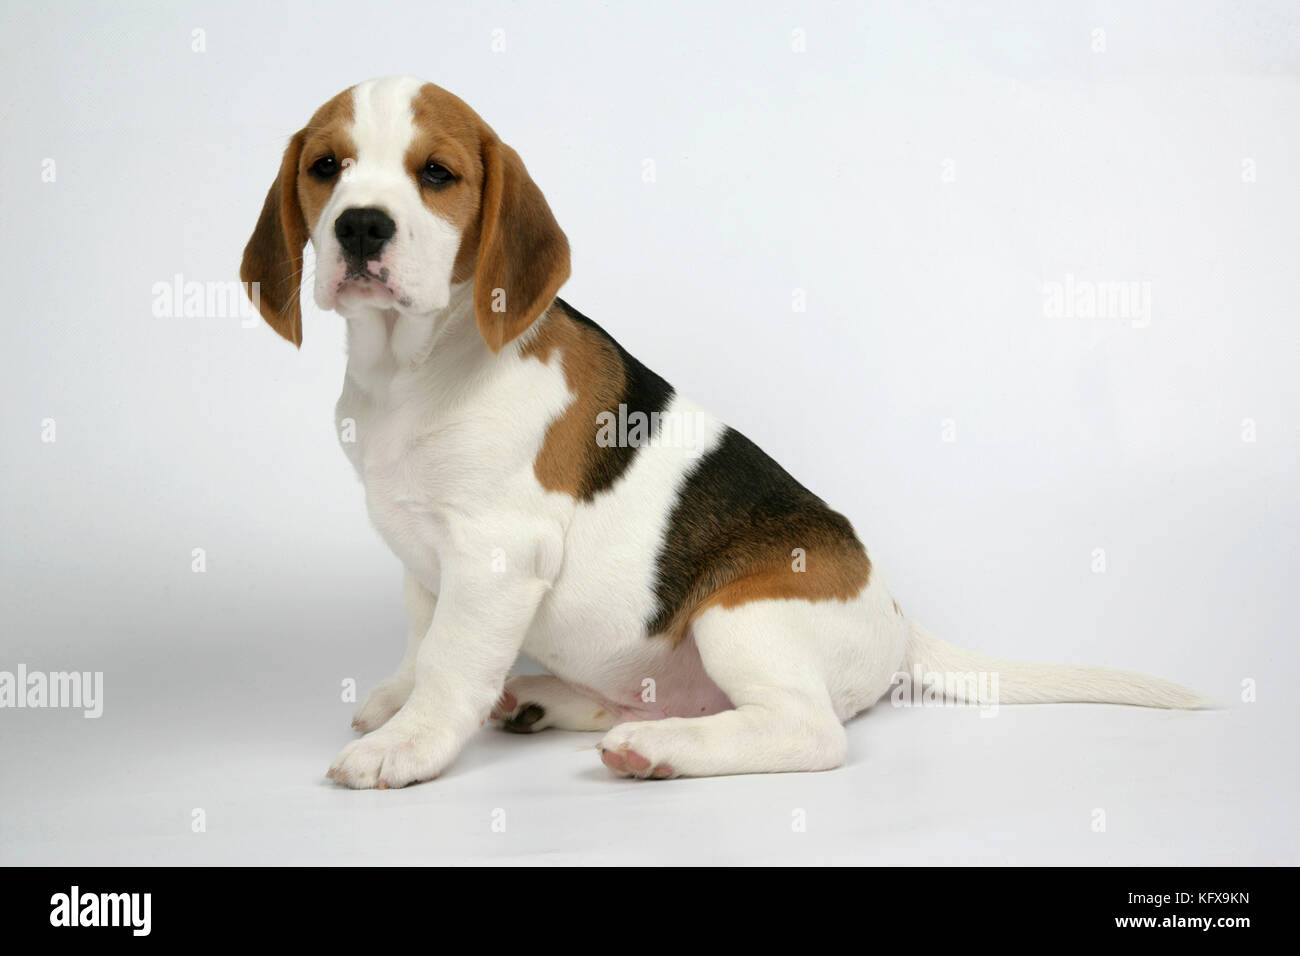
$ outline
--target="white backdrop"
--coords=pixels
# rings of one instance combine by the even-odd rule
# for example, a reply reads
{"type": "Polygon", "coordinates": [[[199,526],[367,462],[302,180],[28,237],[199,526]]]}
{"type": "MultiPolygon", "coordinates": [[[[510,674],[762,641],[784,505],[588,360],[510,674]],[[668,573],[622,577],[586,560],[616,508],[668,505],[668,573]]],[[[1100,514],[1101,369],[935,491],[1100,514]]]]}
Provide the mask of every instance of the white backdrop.
{"type": "Polygon", "coordinates": [[[105,716],[0,709],[0,793],[0,859],[30,862],[212,861],[599,858],[605,845],[546,817],[511,844],[478,842],[445,810],[446,834],[411,844],[405,823],[429,832],[428,803],[449,800],[475,821],[498,784],[547,773],[553,797],[571,787],[612,796],[610,826],[639,811],[647,859],[955,861],[1299,862],[1293,814],[1300,750],[1286,683],[1297,671],[1300,188],[1300,42],[1292,3],[882,4],[222,3],[4,5],[0,30],[0,249],[6,317],[0,432],[0,667],[105,672],[105,716]],[[355,677],[364,691],[395,664],[403,642],[399,566],[367,523],[360,488],[336,443],[331,419],[344,365],[342,321],[305,303],[301,353],[230,308],[160,316],[158,284],[230,282],[288,136],[327,98],[364,77],[414,72],[463,96],[524,158],[570,238],[575,268],[562,295],[668,380],[746,433],[852,521],[907,612],[947,639],[1000,656],[1128,666],[1197,686],[1225,704],[1213,714],[1171,715],[1102,708],[1043,708],[980,724],[945,714],[873,714],[853,725],[851,767],[836,774],[663,784],[658,791],[608,781],[583,736],[477,741],[449,778],[374,802],[317,782],[348,732],[340,681],[355,677]],[[716,830],[693,834],[653,809],[717,801],[716,830]],[[790,847],[787,807],[821,802],[832,823],[790,847]],[[1133,828],[1097,837],[1087,814],[1104,805],[1133,828]],[[196,837],[193,808],[225,822],[196,837]],[[1132,309],[1105,298],[1115,288],[1133,289],[1132,309]],[[944,766],[974,775],[954,789],[944,766]]]}

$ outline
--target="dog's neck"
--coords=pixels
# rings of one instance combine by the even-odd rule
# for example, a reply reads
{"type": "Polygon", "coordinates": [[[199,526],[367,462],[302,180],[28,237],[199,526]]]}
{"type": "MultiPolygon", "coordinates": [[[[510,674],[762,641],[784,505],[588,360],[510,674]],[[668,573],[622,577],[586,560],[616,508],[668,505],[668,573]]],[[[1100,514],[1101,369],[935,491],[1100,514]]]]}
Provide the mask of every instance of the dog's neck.
{"type": "Polygon", "coordinates": [[[482,377],[496,358],[479,334],[474,311],[473,281],[452,285],[447,306],[429,313],[410,313],[391,308],[362,305],[337,310],[346,319],[348,344],[347,380],[372,400],[385,404],[401,401],[411,388],[426,389],[434,384],[440,390],[482,377]]]}

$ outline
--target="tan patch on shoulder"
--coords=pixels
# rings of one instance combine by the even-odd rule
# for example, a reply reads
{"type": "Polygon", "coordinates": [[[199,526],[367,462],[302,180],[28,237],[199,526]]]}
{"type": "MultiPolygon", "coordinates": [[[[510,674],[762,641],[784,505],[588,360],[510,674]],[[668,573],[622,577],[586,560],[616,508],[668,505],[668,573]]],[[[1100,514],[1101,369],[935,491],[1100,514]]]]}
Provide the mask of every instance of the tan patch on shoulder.
{"type": "Polygon", "coordinates": [[[616,408],[625,386],[626,373],[621,359],[610,341],[594,330],[573,320],[560,308],[553,306],[531,339],[521,350],[521,355],[547,363],[558,350],[566,385],[575,398],[562,414],[550,424],[541,450],[534,463],[535,475],[544,488],[582,498],[589,497],[588,478],[595,459],[603,451],[596,443],[597,417],[601,412],[616,408]]]}

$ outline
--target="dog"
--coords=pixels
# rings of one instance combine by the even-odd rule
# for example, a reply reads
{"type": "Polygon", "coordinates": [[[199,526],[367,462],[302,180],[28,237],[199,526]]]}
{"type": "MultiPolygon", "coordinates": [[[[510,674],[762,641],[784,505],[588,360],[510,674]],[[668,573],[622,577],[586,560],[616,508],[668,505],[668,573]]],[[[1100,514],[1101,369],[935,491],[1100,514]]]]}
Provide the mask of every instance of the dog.
{"type": "MultiPolygon", "coordinates": [[[[306,245],[315,250],[314,302],[347,320],[348,367],[335,414],[343,448],[364,484],[368,516],[404,566],[409,635],[402,663],[357,710],[353,724],[363,734],[340,751],[326,776],[349,788],[394,788],[437,777],[489,717],[517,733],[553,728],[601,733],[600,760],[618,776],[656,778],[833,769],[846,761],[845,722],[883,697],[901,674],[995,674],[998,703],[1085,701],[1192,709],[1205,703],[1195,692],[1156,678],[1102,668],[1013,663],[990,659],[937,639],[901,611],[850,524],[740,433],[720,422],[626,352],[606,331],[557,296],[570,273],[569,241],[517,153],[460,98],[415,77],[390,77],[362,83],[328,100],[290,141],[243,255],[240,277],[271,329],[298,346],[303,337],[300,296],[306,245]],[[550,673],[506,679],[521,650],[550,673]]],[[[946,689],[957,700],[987,703],[987,694],[957,684],[946,689]]]]}

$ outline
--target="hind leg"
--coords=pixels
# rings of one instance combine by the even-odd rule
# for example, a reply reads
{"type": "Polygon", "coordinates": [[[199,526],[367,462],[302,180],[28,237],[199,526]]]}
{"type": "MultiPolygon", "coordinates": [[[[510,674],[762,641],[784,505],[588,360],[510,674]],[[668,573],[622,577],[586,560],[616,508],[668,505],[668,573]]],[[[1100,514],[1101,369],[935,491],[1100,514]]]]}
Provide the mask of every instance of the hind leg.
{"type": "Polygon", "coordinates": [[[693,632],[707,674],[735,705],[734,709],[703,717],[621,723],[610,730],[600,742],[603,763],[617,774],[641,777],[700,776],[771,772],[828,770],[842,765],[847,751],[845,732],[830,698],[816,632],[818,623],[805,602],[758,602],[731,609],[711,608],[694,621],[693,632]]]}
{"type": "Polygon", "coordinates": [[[549,675],[518,675],[507,680],[502,698],[492,712],[492,719],[501,720],[505,730],[518,733],[531,733],[550,727],[575,731],[607,731],[614,725],[614,715],[598,702],[580,693],[556,677],[549,675]]]}

